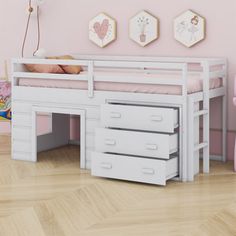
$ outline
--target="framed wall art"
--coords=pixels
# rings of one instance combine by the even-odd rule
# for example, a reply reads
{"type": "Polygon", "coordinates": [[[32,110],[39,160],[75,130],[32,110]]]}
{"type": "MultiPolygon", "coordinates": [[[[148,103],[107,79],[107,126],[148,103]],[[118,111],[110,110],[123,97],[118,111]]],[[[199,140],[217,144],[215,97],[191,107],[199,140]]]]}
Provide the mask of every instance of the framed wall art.
{"type": "Polygon", "coordinates": [[[175,18],[174,23],[174,36],[176,40],[185,46],[190,48],[201,41],[205,39],[205,27],[206,23],[204,18],[198,14],[190,10],[189,10],[175,18]]]}
{"type": "Polygon", "coordinates": [[[159,36],[159,19],[152,15],[146,11],[141,11],[131,18],[129,24],[129,35],[132,40],[141,46],[145,47],[146,46],[156,40],[159,36]]]}
{"type": "Polygon", "coordinates": [[[116,21],[111,17],[104,13],[100,13],[100,14],[93,18],[89,23],[89,39],[98,46],[102,48],[106,47],[108,45],[114,41],[116,40],[116,33],[117,29],[116,21]]]}
{"type": "Polygon", "coordinates": [[[0,121],[7,121],[11,120],[11,83],[9,82],[9,78],[7,65],[7,61],[5,61],[5,76],[2,78],[0,78],[0,121]]]}
{"type": "Polygon", "coordinates": [[[6,81],[0,80],[0,121],[4,121],[11,120],[11,86],[10,82],[6,81]]]}

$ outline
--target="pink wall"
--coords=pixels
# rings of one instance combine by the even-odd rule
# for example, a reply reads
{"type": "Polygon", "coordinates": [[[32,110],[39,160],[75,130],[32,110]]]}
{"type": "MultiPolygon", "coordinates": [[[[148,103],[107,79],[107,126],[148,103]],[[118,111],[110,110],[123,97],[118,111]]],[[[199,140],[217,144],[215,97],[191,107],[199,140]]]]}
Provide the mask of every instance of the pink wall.
{"type": "MultiPolygon", "coordinates": [[[[210,153],[213,155],[218,155],[222,153],[221,132],[216,130],[212,130],[214,131],[211,131],[210,138],[211,142],[210,143],[210,153]]],[[[228,160],[233,160],[234,154],[235,135],[235,132],[228,132],[228,136],[227,149],[228,150],[227,153],[228,160]]]]}
{"type": "MultiPolygon", "coordinates": [[[[200,56],[227,57],[229,61],[229,121],[228,126],[229,130],[236,130],[236,108],[234,108],[232,103],[233,89],[233,78],[236,73],[236,55],[235,51],[236,33],[236,22],[235,18],[236,0],[221,1],[211,0],[206,1],[196,0],[183,0],[179,1],[167,0],[129,0],[116,2],[111,0],[69,0],[71,1],[59,0],[55,1],[49,0],[45,0],[46,3],[42,6],[41,22],[42,28],[42,47],[46,48],[50,54],[79,53],[100,54],[117,54],[140,55],[177,56],[200,56]],[[207,37],[205,41],[190,49],[184,47],[173,39],[172,24],[173,18],[189,8],[198,12],[206,18],[207,22],[207,37]],[[147,10],[160,18],[160,36],[159,40],[145,48],[142,48],[131,41],[128,37],[128,19],[141,9],[147,10]],[[118,38],[116,42],[104,49],[100,49],[88,40],[88,21],[99,12],[106,12],[118,20],[118,38]]],[[[0,66],[3,62],[3,58],[19,57],[22,39],[27,15],[26,12],[27,0],[17,0],[5,1],[1,0],[0,11],[0,30],[1,34],[0,57],[0,66]]],[[[36,26],[35,18],[33,18],[28,43],[28,56],[36,44],[34,40],[36,36],[35,30],[36,26]]],[[[213,105],[212,128],[221,128],[216,124],[220,116],[215,108],[219,106],[219,101],[213,105]]],[[[1,75],[1,66],[0,68],[0,77],[1,75]]]]}

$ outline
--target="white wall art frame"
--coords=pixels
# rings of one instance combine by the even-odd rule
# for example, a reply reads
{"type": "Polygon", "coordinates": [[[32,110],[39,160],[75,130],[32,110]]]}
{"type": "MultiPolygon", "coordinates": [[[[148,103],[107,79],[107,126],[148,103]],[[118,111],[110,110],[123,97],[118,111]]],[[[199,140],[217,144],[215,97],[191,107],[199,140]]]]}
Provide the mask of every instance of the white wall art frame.
{"type": "Polygon", "coordinates": [[[175,18],[174,23],[174,36],[176,40],[185,46],[189,48],[195,45],[201,41],[205,39],[205,27],[206,23],[205,22],[205,18],[204,18],[198,14],[190,10],[188,10],[175,18]]]}
{"type": "Polygon", "coordinates": [[[104,13],[100,13],[89,22],[89,39],[98,46],[102,48],[106,47],[108,45],[114,41],[116,40],[116,36],[117,26],[116,20],[104,13]]]}
{"type": "Polygon", "coordinates": [[[159,35],[159,19],[152,15],[146,11],[143,10],[130,19],[129,28],[129,35],[132,40],[141,46],[144,47],[156,40],[158,39],[159,35]]]}

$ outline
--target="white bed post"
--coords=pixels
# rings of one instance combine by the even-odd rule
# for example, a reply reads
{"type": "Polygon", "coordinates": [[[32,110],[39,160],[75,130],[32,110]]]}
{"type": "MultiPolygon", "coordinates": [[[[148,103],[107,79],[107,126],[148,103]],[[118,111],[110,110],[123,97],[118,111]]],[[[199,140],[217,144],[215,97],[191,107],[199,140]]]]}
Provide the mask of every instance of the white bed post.
{"type": "Polygon", "coordinates": [[[223,111],[222,118],[222,161],[225,162],[227,161],[227,145],[226,147],[227,139],[227,97],[225,94],[222,98],[222,113],[223,111]]]}
{"type": "Polygon", "coordinates": [[[206,144],[204,148],[203,149],[203,172],[205,173],[209,173],[210,169],[210,141],[209,143],[210,137],[210,129],[209,112],[210,104],[209,91],[210,71],[209,61],[205,61],[202,63],[203,71],[203,110],[207,111],[206,112],[203,116],[203,142],[206,144]]]}
{"type": "Polygon", "coordinates": [[[194,149],[195,141],[195,135],[194,130],[195,132],[194,119],[194,101],[193,97],[189,96],[188,99],[188,163],[188,181],[194,181],[194,161],[195,153],[194,149]]]}
{"type": "Polygon", "coordinates": [[[225,90],[225,93],[223,97],[222,98],[222,161],[225,162],[227,161],[227,79],[228,69],[227,62],[225,59],[225,63],[223,67],[223,68],[225,75],[223,77],[223,86],[225,90]]]}
{"type": "Polygon", "coordinates": [[[182,71],[183,75],[183,79],[182,92],[183,98],[182,113],[181,117],[182,117],[182,140],[182,171],[181,178],[184,182],[188,180],[187,176],[188,160],[188,156],[187,158],[188,152],[188,144],[187,146],[188,140],[188,135],[187,131],[188,123],[187,107],[188,103],[187,84],[187,77],[188,69],[187,64],[186,62],[183,66],[182,71]]]}
{"type": "Polygon", "coordinates": [[[89,61],[88,66],[88,94],[89,98],[93,98],[94,94],[94,63],[93,61],[89,61]]]}
{"type": "Polygon", "coordinates": [[[86,157],[87,159],[86,154],[86,114],[85,110],[80,110],[80,168],[82,169],[86,169],[86,157]]]}

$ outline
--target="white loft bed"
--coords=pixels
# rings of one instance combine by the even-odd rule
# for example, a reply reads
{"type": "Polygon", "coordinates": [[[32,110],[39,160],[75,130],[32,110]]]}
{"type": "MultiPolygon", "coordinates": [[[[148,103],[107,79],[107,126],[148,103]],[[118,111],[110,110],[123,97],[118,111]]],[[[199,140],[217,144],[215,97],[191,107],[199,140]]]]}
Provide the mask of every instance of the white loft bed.
{"type": "Polygon", "coordinates": [[[222,128],[223,132],[222,139],[223,151],[221,160],[226,162],[226,117],[227,63],[225,59],[215,58],[175,58],[153,57],[107,56],[75,55],[76,60],[18,59],[12,59],[12,79],[13,83],[12,94],[12,110],[13,114],[12,129],[12,158],[16,160],[37,161],[37,151],[47,150],[68,143],[69,137],[69,118],[57,114],[76,114],[81,116],[81,149],[80,162],[81,168],[91,169],[91,157],[95,147],[95,129],[101,126],[101,117],[104,104],[129,105],[136,105],[146,107],[174,108],[178,110],[178,135],[179,139],[178,154],[178,179],[182,181],[192,181],[195,174],[199,172],[199,152],[203,149],[203,173],[209,173],[209,133],[210,129],[209,122],[210,100],[221,96],[223,101],[222,112],[222,128]],[[24,64],[40,64],[79,65],[85,67],[85,72],[78,75],[35,73],[28,72],[25,68],[24,64]],[[37,112],[49,112],[56,113],[53,117],[52,133],[36,138],[36,127],[35,116],[37,112]],[[192,78],[197,78],[203,88],[190,92],[188,82],[192,78]],[[81,84],[73,84],[73,88],[52,86],[52,83],[63,81],[77,83],[81,82],[86,83],[86,87],[81,84]],[[164,93],[156,93],[164,88],[156,86],[165,86],[174,87],[181,92],[162,94],[164,93]],[[152,86],[155,91],[133,89],[132,85],[138,86],[139,84],[152,86]],[[202,115],[203,119],[203,141],[199,142],[199,119],[202,115]],[[37,84],[38,80],[45,81],[45,85],[37,84]],[[217,80],[221,82],[216,86],[211,82],[217,80]],[[122,91],[126,83],[130,90],[122,91]],[[119,84],[122,88],[116,91],[115,86],[119,84]],[[200,109],[200,101],[203,105],[200,109]]]}

